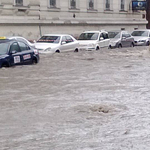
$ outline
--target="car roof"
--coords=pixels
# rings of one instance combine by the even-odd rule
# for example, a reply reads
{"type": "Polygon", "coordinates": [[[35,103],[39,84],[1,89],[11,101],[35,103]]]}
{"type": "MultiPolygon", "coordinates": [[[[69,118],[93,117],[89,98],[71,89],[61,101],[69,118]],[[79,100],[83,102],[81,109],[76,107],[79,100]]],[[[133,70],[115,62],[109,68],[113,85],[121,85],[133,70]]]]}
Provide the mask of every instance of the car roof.
{"type": "Polygon", "coordinates": [[[97,33],[104,32],[108,32],[104,30],[97,31],[99,30],[94,30],[92,31],[85,31],[82,33],[93,33],[93,32],[97,33]]]}
{"type": "Polygon", "coordinates": [[[135,30],[132,32],[137,31],[149,31],[150,33],[150,29],[138,29],[136,30],[135,30]]]}
{"type": "Polygon", "coordinates": [[[0,43],[4,43],[16,41],[15,39],[0,39],[0,43]]]}
{"type": "Polygon", "coordinates": [[[70,36],[72,35],[66,34],[45,34],[42,36],[70,36]]]}

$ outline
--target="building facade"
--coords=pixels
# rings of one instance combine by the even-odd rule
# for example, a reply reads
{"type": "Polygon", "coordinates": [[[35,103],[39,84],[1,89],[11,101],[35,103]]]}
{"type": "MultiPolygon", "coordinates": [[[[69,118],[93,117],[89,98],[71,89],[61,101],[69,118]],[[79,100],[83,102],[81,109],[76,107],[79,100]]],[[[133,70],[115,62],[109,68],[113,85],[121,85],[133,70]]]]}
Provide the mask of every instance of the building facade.
{"type": "Polygon", "coordinates": [[[103,29],[108,30],[124,29],[130,31],[134,29],[141,28],[146,28],[147,21],[146,20],[146,11],[132,11],[132,0],[62,0],[4,0],[0,0],[0,35],[10,36],[15,35],[19,35],[29,39],[37,39],[42,35],[46,33],[66,33],[71,34],[76,37],[83,31],[88,30],[99,30],[103,29]]]}

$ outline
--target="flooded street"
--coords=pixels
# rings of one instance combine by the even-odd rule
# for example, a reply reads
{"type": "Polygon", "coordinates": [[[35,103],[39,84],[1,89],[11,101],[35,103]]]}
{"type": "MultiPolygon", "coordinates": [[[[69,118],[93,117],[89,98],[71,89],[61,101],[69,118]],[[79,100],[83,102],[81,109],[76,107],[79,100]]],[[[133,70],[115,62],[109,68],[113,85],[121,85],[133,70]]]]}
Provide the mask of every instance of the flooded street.
{"type": "Polygon", "coordinates": [[[83,51],[76,53],[71,52],[49,55],[41,55],[40,63],[36,65],[20,66],[0,69],[0,150],[149,150],[150,148],[150,53],[147,47],[134,47],[134,48],[112,49],[104,49],[97,51],[83,51]]]}

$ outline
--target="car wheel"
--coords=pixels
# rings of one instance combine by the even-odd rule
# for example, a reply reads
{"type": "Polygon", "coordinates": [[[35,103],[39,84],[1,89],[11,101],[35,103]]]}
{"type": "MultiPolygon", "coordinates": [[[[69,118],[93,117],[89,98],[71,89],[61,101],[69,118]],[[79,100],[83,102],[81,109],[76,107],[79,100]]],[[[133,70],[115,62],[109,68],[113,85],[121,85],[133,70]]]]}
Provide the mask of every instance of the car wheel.
{"type": "Polygon", "coordinates": [[[120,44],[119,43],[118,48],[122,48],[122,45],[120,44]]]}
{"type": "Polygon", "coordinates": [[[109,45],[108,49],[112,49],[112,47],[113,46],[109,45]]]}
{"type": "Polygon", "coordinates": [[[2,67],[7,67],[11,66],[7,63],[3,63],[1,67],[4,68],[2,67]]]}
{"type": "Polygon", "coordinates": [[[148,42],[147,40],[146,46],[149,46],[150,44],[149,40],[148,42]]]}
{"type": "Polygon", "coordinates": [[[58,50],[56,50],[56,53],[60,53],[60,51],[58,50]]]}
{"type": "Polygon", "coordinates": [[[36,58],[34,58],[32,62],[32,64],[37,64],[37,62],[38,62],[36,58]]]}
{"type": "Polygon", "coordinates": [[[78,52],[79,51],[77,47],[74,51],[74,52],[78,52]]]}
{"type": "Polygon", "coordinates": [[[130,47],[134,47],[134,43],[132,42],[130,46],[130,47]]]}
{"type": "Polygon", "coordinates": [[[96,48],[96,50],[99,50],[100,49],[98,45],[96,48]]]}

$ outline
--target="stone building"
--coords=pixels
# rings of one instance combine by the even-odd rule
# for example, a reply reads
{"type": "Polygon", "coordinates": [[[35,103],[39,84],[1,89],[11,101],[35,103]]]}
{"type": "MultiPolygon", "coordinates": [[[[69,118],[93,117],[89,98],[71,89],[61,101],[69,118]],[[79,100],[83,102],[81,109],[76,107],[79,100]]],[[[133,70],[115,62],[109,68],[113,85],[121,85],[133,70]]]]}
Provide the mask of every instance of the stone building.
{"type": "Polygon", "coordinates": [[[130,31],[134,29],[141,28],[146,28],[147,20],[146,22],[145,11],[132,11],[132,0],[0,0],[0,35],[7,35],[5,36],[14,35],[20,35],[25,37],[29,39],[37,39],[41,35],[47,33],[68,33],[74,35],[76,38],[83,30],[98,30],[103,29],[108,30],[125,29],[130,31]]]}

